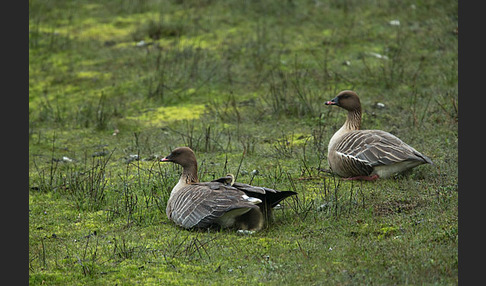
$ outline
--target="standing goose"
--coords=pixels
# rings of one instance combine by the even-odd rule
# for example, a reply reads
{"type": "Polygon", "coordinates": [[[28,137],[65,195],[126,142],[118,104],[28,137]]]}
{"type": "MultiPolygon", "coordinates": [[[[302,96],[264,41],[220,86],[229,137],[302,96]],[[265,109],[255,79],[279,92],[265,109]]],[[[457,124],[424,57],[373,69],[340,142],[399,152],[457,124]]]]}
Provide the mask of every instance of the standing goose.
{"type": "Polygon", "coordinates": [[[379,178],[386,178],[398,173],[425,163],[433,164],[431,160],[395,136],[387,132],[379,130],[360,130],[361,122],[361,106],[359,98],[355,92],[348,90],[344,90],[338,94],[335,98],[329,101],[325,102],[325,105],[336,105],[348,111],[347,119],[344,124],[332,137],[328,146],[328,162],[331,169],[336,174],[349,180],[375,180],[379,178]]]}
{"type": "Polygon", "coordinates": [[[160,161],[165,162],[172,162],[182,166],[183,170],[179,181],[172,190],[167,204],[166,213],[169,219],[173,221],[178,225],[186,229],[199,228],[219,227],[253,231],[260,230],[264,225],[266,221],[271,220],[271,209],[288,196],[297,194],[291,191],[281,191],[234,182],[234,176],[230,174],[225,177],[209,182],[199,182],[197,174],[197,161],[194,153],[189,147],[178,147],[160,161]]]}

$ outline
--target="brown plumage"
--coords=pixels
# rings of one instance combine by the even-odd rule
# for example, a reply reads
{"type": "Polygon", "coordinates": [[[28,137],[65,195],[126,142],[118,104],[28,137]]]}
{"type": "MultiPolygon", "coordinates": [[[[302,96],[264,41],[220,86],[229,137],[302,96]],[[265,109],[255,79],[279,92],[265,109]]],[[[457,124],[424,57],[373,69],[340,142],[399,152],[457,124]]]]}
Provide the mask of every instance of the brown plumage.
{"type": "Polygon", "coordinates": [[[336,105],[348,111],[347,119],[344,124],[332,137],[328,146],[328,160],[331,170],[339,176],[349,179],[354,179],[373,180],[379,177],[386,178],[398,173],[425,163],[433,164],[431,160],[395,136],[387,132],[379,130],[360,130],[361,124],[361,104],[358,96],[354,91],[346,90],[341,92],[333,99],[324,103],[327,105],[336,105]]]}
{"type": "Polygon", "coordinates": [[[183,170],[179,181],[172,191],[167,204],[166,213],[168,218],[180,226],[187,229],[194,228],[205,228],[214,227],[235,228],[243,230],[260,230],[271,218],[271,209],[288,196],[297,194],[291,191],[281,191],[234,182],[234,176],[230,175],[208,182],[199,182],[197,174],[197,161],[194,153],[189,147],[180,147],[173,150],[171,154],[161,160],[163,162],[172,162],[182,166],[183,170]]]}

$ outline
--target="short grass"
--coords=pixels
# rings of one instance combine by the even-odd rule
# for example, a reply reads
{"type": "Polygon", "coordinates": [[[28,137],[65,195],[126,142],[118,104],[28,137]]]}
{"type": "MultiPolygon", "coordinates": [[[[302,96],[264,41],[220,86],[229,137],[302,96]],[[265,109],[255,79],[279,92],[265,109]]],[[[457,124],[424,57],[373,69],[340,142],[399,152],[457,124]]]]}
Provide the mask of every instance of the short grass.
{"type": "Polygon", "coordinates": [[[255,284],[284,285],[426,284],[449,285],[458,283],[458,112],[457,1],[248,1],[230,0],[178,1],[124,0],[104,1],[34,1],[29,1],[29,277],[30,285],[238,285],[255,284]],[[233,230],[211,231],[185,231],[173,225],[164,214],[168,194],[179,178],[180,167],[156,161],[177,146],[189,146],[197,152],[201,180],[210,180],[232,171],[241,182],[298,192],[298,196],[287,199],[275,214],[275,224],[253,235],[239,235],[233,230]],[[431,158],[436,165],[419,166],[406,174],[375,182],[344,182],[328,172],[327,143],[346,118],[343,110],[322,105],[343,89],[355,89],[361,96],[364,111],[363,128],[388,130],[431,158]]]}

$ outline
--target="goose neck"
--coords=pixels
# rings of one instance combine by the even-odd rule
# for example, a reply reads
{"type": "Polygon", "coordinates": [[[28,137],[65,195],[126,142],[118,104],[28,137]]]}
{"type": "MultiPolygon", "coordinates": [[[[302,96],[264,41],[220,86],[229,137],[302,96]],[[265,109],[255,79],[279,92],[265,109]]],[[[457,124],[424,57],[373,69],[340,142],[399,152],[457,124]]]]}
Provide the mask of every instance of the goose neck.
{"type": "Polygon", "coordinates": [[[348,113],[346,121],[344,125],[345,128],[349,130],[359,130],[361,125],[361,111],[360,109],[356,109],[354,110],[348,111],[348,113]]]}
{"type": "Polygon", "coordinates": [[[197,172],[197,165],[193,165],[195,166],[187,166],[183,167],[183,171],[181,176],[180,181],[182,181],[187,184],[190,184],[199,182],[197,172]]]}

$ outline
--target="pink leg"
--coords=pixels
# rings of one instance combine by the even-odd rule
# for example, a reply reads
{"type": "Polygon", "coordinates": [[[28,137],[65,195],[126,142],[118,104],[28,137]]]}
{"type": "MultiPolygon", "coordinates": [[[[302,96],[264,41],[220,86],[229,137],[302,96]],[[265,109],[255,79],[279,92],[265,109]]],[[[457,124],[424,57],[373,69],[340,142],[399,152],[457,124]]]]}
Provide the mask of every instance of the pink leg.
{"type": "Polygon", "coordinates": [[[376,174],[375,174],[371,176],[360,176],[345,178],[341,178],[344,180],[359,180],[374,181],[378,179],[380,177],[376,174]]]}

